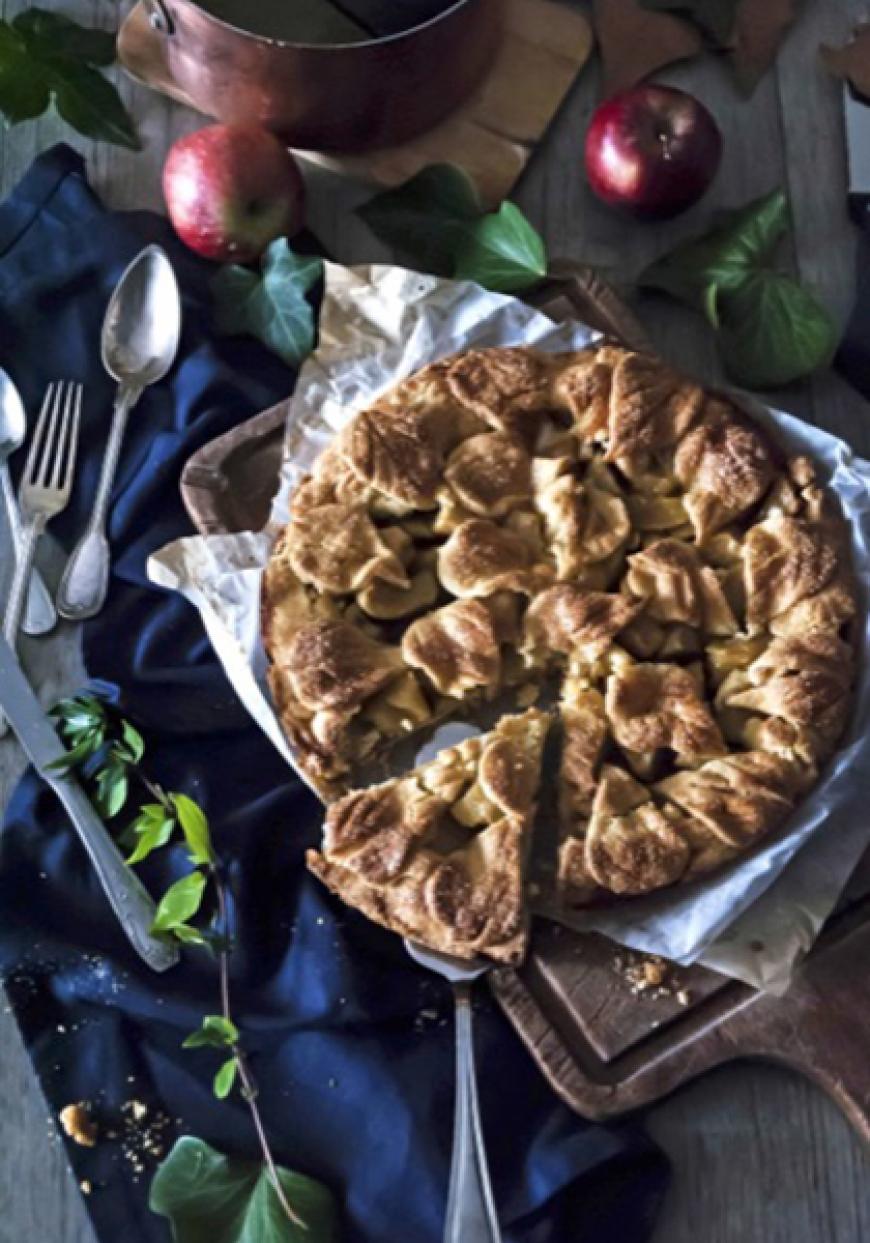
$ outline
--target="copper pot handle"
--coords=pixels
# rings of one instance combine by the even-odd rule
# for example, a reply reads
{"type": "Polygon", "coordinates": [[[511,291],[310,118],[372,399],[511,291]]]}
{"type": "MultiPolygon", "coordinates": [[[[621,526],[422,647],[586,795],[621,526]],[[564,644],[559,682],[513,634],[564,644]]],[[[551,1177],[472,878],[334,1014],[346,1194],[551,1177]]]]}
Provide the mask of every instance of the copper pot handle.
{"type": "Polygon", "coordinates": [[[151,27],[157,32],[170,36],[174,34],[175,28],[173,20],[164,0],[143,0],[144,6],[147,13],[151,27]]]}

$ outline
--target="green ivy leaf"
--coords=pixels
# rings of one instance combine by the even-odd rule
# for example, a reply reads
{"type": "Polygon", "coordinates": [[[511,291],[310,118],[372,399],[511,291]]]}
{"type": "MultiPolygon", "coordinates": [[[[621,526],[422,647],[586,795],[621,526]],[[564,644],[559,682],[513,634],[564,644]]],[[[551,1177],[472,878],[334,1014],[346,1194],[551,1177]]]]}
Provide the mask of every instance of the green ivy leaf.
{"type": "Polygon", "coordinates": [[[731,292],[720,308],[722,354],[728,373],[737,382],[751,388],[764,389],[785,385],[831,363],[839,338],[838,328],[828,312],[806,289],[790,277],[766,269],[749,277],[738,289],[731,292]]]}
{"type": "Polygon", "coordinates": [[[8,125],[12,125],[41,115],[49,107],[51,96],[48,84],[44,77],[33,73],[29,54],[23,41],[6,22],[0,22],[0,112],[8,125]]]}
{"type": "Polygon", "coordinates": [[[149,1203],[154,1212],[169,1219],[173,1243],[338,1243],[337,1213],[332,1195],[323,1185],[307,1177],[279,1167],[278,1176],[287,1201],[305,1226],[300,1227],[287,1218],[263,1165],[230,1159],[195,1137],[181,1137],[160,1166],[152,1182],[149,1203]]]}
{"type": "Polygon", "coordinates": [[[93,68],[58,58],[52,69],[51,81],[56,109],[61,117],[79,133],[91,139],[104,141],[136,151],[141,147],[133,122],[114,85],[93,68]]]}
{"type": "Polygon", "coordinates": [[[545,276],[548,264],[545,244],[516,205],[505,202],[498,211],[484,215],[472,183],[462,170],[449,164],[430,165],[401,186],[376,196],[357,211],[377,236],[424,270],[475,281],[496,292],[519,292],[545,276]]]}
{"type": "Polygon", "coordinates": [[[641,6],[652,10],[669,12],[692,21],[716,47],[728,47],[734,30],[738,5],[741,0],[640,0],[641,6]]]}
{"type": "Polygon", "coordinates": [[[457,254],[454,274],[457,278],[472,280],[494,291],[511,293],[526,289],[546,275],[548,263],[546,250],[543,241],[514,203],[504,202],[498,212],[483,217],[466,231],[464,240],[457,254]]]}
{"type": "Polygon", "coordinates": [[[156,933],[171,932],[187,922],[201,908],[206,882],[206,876],[201,871],[193,871],[173,884],[160,901],[151,930],[156,933]]]}
{"type": "Polygon", "coordinates": [[[641,286],[661,289],[700,311],[719,332],[724,365],[733,379],[754,389],[780,386],[809,374],[830,362],[836,347],[838,332],[829,314],[802,285],[771,267],[777,245],[790,224],[786,195],[780,188],[721,218],[714,229],[705,236],[683,244],[653,264],[639,277],[641,286]]]}
{"type": "Polygon", "coordinates": [[[233,1088],[238,1070],[238,1062],[236,1057],[231,1057],[224,1062],[215,1075],[213,1083],[213,1092],[217,1098],[223,1100],[229,1096],[233,1088]]]}
{"type": "Polygon", "coordinates": [[[186,841],[190,851],[190,858],[193,863],[208,865],[214,863],[216,858],[211,842],[208,820],[199,805],[185,794],[173,793],[170,798],[174,806],[186,841]]]}
{"type": "Polygon", "coordinates": [[[736,210],[721,214],[714,229],[702,237],[682,244],[654,263],[641,274],[638,282],[641,287],[660,289],[706,314],[712,323],[716,324],[712,308],[717,304],[718,293],[738,288],[750,274],[769,263],[777,244],[788,228],[789,216],[787,201],[783,190],[778,188],[736,210]]]}
{"type": "Polygon", "coordinates": [[[65,56],[75,56],[90,65],[104,67],[112,64],[116,56],[116,35],[110,31],[87,28],[60,14],[33,6],[19,14],[12,20],[12,28],[34,45],[39,45],[43,53],[65,56]]]}
{"type": "Polygon", "coordinates": [[[322,274],[321,259],[295,255],[284,238],[280,238],[270,244],[265,253],[260,275],[244,267],[233,264],[222,269],[212,282],[216,330],[225,335],[250,335],[256,337],[291,366],[298,366],[313,348],[315,337],[314,311],[306,296],[322,274]]]}
{"type": "Polygon", "coordinates": [[[16,17],[12,23],[0,21],[0,110],[7,124],[13,124],[42,114],[53,101],[59,115],[86,137],[105,140],[133,149],[139,149],[140,145],[133,122],[113,84],[101,74],[100,69],[114,61],[114,37],[107,32],[85,28],[65,17],[40,8],[30,8],[16,17]]]}
{"type": "Polygon", "coordinates": [[[230,1020],[220,1015],[208,1015],[203,1018],[201,1026],[197,1031],[190,1034],[183,1042],[182,1048],[189,1049],[203,1047],[215,1047],[220,1048],[231,1047],[239,1042],[240,1034],[235,1024],[230,1020]]]}
{"type": "Polygon", "coordinates": [[[357,213],[380,240],[423,269],[443,276],[452,273],[455,254],[461,244],[465,225],[478,219],[482,210],[475,186],[464,170],[447,162],[428,166],[402,185],[378,194],[357,209],[357,213]]]}

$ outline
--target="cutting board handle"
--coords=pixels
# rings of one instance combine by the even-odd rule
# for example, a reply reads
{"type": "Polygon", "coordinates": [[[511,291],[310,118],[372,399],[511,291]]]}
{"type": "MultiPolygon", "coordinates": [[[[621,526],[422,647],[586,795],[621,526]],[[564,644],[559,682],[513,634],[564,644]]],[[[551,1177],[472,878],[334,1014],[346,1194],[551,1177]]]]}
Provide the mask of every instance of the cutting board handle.
{"type": "Polygon", "coordinates": [[[838,1104],[863,1140],[870,1144],[870,991],[867,987],[867,965],[870,960],[870,924],[857,927],[806,961],[784,998],[760,997],[742,1021],[738,1015],[726,1023],[725,1034],[734,1039],[737,1050],[792,1068],[818,1085],[838,1104]],[[745,1022],[745,1030],[739,1031],[740,1022],[745,1022]]]}

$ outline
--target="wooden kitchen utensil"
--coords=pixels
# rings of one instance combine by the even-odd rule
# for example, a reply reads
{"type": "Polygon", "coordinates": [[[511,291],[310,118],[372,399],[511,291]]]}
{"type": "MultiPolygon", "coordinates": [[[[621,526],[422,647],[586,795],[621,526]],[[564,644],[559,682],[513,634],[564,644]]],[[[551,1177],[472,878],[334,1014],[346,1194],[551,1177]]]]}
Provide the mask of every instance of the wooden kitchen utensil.
{"type": "MultiPolygon", "coordinates": [[[[699,966],[669,969],[668,987],[639,991],[618,965],[633,955],[597,934],[579,933],[539,917],[528,957],[520,970],[498,969],[487,976],[495,997],[554,1090],[583,1117],[597,1119],[613,1117],[656,1101],[714,1066],[744,1058],[764,1059],[789,1066],[813,1080],[834,1098],[862,1137],[870,1141],[870,1000],[866,980],[870,949],[870,856],[868,852],[824,932],[783,996],[773,997],[699,966]]],[[[287,401],[257,416],[201,449],[189,460],[180,480],[183,500],[198,531],[212,535],[265,525],[280,466],[287,401]]],[[[575,317],[638,349],[649,345],[641,326],[610,287],[588,267],[556,263],[551,277],[530,300],[556,320],[575,317]]]]}
{"type": "MultiPolygon", "coordinates": [[[[485,206],[492,207],[507,197],[549,126],[591,52],[593,41],[590,25],[583,15],[551,0],[504,0],[504,33],[484,81],[457,111],[430,131],[406,143],[353,156],[334,156],[304,150],[297,153],[307,160],[385,187],[399,184],[430,163],[451,162],[462,165],[475,182],[485,206]]],[[[168,64],[166,39],[151,27],[145,4],[140,0],[123,24],[118,39],[118,57],[133,78],[193,108],[191,98],[173,77],[168,64]]]]}

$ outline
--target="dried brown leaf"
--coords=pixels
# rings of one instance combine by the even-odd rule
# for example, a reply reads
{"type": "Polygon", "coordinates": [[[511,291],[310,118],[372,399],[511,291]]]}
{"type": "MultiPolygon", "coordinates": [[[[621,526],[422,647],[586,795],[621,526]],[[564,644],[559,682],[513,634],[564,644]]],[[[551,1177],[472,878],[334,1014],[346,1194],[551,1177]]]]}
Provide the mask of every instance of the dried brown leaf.
{"type": "Polygon", "coordinates": [[[668,13],[651,11],[640,6],[636,0],[594,0],[593,16],[603,67],[601,92],[603,98],[632,86],[670,63],[696,55],[705,45],[699,30],[690,23],[668,13]]]}
{"type": "Polygon", "coordinates": [[[851,43],[839,48],[821,45],[819,51],[823,64],[834,75],[850,83],[855,91],[866,98],[870,98],[870,22],[857,27],[851,43]]]}

